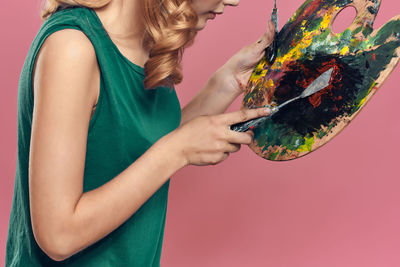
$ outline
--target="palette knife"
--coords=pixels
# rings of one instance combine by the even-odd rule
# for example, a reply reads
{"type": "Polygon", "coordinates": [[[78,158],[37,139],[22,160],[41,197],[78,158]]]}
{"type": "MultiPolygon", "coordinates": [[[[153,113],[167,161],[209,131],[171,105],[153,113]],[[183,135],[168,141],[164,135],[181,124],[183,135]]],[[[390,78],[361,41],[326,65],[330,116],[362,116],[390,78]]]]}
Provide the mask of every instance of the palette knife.
{"type": "MultiPolygon", "coordinates": [[[[271,112],[269,115],[259,118],[253,119],[243,122],[235,124],[230,126],[230,129],[239,132],[244,132],[250,129],[253,129],[259,126],[276,113],[283,107],[292,102],[299,99],[308,97],[317,92],[325,88],[329,85],[333,70],[333,68],[329,69],[322,74],[309,85],[302,93],[302,94],[283,103],[277,106],[271,108],[271,112]]],[[[269,105],[264,106],[269,108],[269,105]]]]}

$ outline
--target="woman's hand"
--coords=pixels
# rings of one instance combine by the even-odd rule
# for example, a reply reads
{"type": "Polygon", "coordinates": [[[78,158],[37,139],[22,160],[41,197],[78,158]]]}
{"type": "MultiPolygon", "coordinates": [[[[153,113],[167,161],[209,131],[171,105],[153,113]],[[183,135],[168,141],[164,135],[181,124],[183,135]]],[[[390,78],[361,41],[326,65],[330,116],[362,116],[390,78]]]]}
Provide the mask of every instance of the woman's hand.
{"type": "Polygon", "coordinates": [[[274,38],[275,32],[275,26],[273,22],[269,21],[267,26],[267,32],[259,39],[255,42],[251,44],[244,47],[227,61],[216,73],[218,77],[222,82],[223,86],[221,88],[227,90],[231,93],[238,95],[242,93],[246,86],[252,72],[257,64],[262,58],[265,54],[265,50],[272,42],[274,38]]]}
{"type": "Polygon", "coordinates": [[[233,56],[213,74],[202,89],[182,110],[182,124],[183,124],[200,115],[222,114],[243,91],[255,67],[265,54],[265,48],[268,47],[273,40],[275,32],[275,27],[273,22],[269,22],[267,32],[258,40],[254,43],[246,46],[233,56]]]}
{"type": "Polygon", "coordinates": [[[242,132],[237,132],[230,129],[230,125],[270,114],[270,110],[265,108],[259,108],[257,109],[246,109],[224,114],[203,116],[199,116],[187,122],[169,134],[165,136],[166,142],[170,142],[171,146],[177,149],[177,153],[184,161],[186,165],[214,165],[226,159],[230,153],[238,151],[241,144],[250,144],[254,135],[252,131],[242,132]]]}

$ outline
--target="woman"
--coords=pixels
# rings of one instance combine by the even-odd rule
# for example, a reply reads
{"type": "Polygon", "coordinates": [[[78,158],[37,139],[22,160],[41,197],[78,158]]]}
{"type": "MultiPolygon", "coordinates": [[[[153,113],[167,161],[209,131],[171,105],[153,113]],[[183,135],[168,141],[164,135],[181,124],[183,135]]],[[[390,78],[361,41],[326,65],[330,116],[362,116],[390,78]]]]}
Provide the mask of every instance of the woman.
{"type": "Polygon", "coordinates": [[[20,77],[18,101],[18,160],[6,255],[6,266],[159,266],[160,261],[170,176],[186,165],[205,165],[216,164],[226,159],[230,153],[238,151],[241,144],[250,144],[253,132],[239,133],[230,130],[229,125],[269,114],[269,109],[254,109],[221,114],[240,94],[254,67],[273,38],[274,26],[270,22],[268,32],[256,42],[243,48],[216,72],[191,102],[181,110],[173,85],[182,81],[180,65],[183,49],[191,44],[197,32],[205,27],[207,20],[223,12],[225,5],[238,6],[238,0],[94,0],[48,0],[42,16],[45,20],[30,48],[20,77]]]}

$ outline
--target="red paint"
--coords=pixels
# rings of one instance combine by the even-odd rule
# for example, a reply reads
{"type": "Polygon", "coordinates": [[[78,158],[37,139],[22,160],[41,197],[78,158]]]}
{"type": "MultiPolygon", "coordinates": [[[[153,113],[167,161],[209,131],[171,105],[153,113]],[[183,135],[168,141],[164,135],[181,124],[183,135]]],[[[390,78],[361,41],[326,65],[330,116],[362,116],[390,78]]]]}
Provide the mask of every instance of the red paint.
{"type": "MultiPolygon", "coordinates": [[[[321,73],[322,73],[330,68],[334,68],[332,75],[331,82],[329,86],[322,90],[309,97],[309,101],[313,106],[314,108],[318,107],[321,103],[321,97],[326,94],[330,96],[331,98],[333,97],[332,90],[334,88],[332,84],[332,80],[337,81],[342,79],[339,68],[336,64],[336,60],[334,59],[333,59],[329,62],[327,62],[323,64],[323,68],[319,70],[317,70],[321,73]]],[[[335,98],[335,100],[341,100],[343,97],[340,95],[335,98]]],[[[338,111],[338,109],[335,105],[335,111],[338,111]]],[[[341,88],[337,88],[335,89],[339,89],[341,88]]]]}
{"type": "MultiPolygon", "coordinates": [[[[295,27],[300,24],[300,22],[306,18],[307,18],[317,11],[321,4],[322,4],[322,0],[316,0],[306,5],[308,6],[304,7],[303,12],[298,16],[296,20],[289,24],[287,24],[289,28],[289,31],[292,31],[294,27],[295,27]]],[[[316,16],[316,18],[320,17],[321,16],[316,16]]],[[[293,44],[292,42],[292,46],[294,46],[293,44]]]]}
{"type": "Polygon", "coordinates": [[[314,108],[318,107],[321,103],[321,95],[323,94],[319,93],[322,91],[315,93],[315,94],[310,96],[309,98],[309,102],[313,105],[314,108]]]}
{"type": "MultiPolygon", "coordinates": [[[[341,80],[341,76],[335,59],[334,58],[329,61],[322,64],[321,68],[317,69],[318,70],[312,69],[307,69],[305,66],[301,65],[300,66],[296,65],[296,62],[291,62],[282,68],[287,69],[300,68],[303,73],[305,78],[296,82],[298,86],[303,87],[301,88],[306,88],[320,75],[331,68],[335,68],[332,74],[332,79],[341,80]]],[[[333,88],[331,84],[324,89],[316,93],[308,98],[310,103],[312,104],[314,108],[318,107],[321,103],[321,99],[322,95],[327,94],[332,96],[332,90],[333,88]]],[[[274,79],[275,82],[273,88],[268,89],[267,98],[269,104],[274,96],[275,89],[279,84],[279,80],[274,79]]],[[[267,80],[273,76],[274,76],[273,72],[266,76],[269,76],[264,79],[267,80]]]]}
{"type": "MultiPolygon", "coordinates": [[[[342,79],[339,66],[338,66],[335,58],[332,58],[330,61],[324,62],[320,68],[316,69],[308,69],[302,65],[298,66],[295,62],[286,62],[282,68],[287,70],[296,69],[300,68],[304,74],[303,79],[296,82],[299,87],[306,88],[320,75],[331,68],[334,69],[332,74],[331,83],[330,85],[318,92],[308,98],[309,102],[316,108],[321,104],[322,98],[323,95],[327,95],[337,100],[341,100],[343,96],[334,97],[332,93],[333,88],[332,84],[332,80],[339,81],[342,79]]],[[[255,99],[264,99],[266,97],[266,103],[271,103],[274,98],[275,89],[279,87],[280,81],[284,76],[284,72],[271,71],[267,73],[263,80],[261,84],[259,83],[256,87],[258,91],[257,96],[255,96],[255,99]],[[274,84],[270,89],[266,85],[266,81],[270,79],[274,80],[274,84]],[[261,88],[267,89],[266,94],[262,92],[261,88]]]]}
{"type": "MultiPolygon", "coordinates": [[[[322,95],[328,94],[328,95],[332,96],[332,91],[333,87],[334,86],[330,85],[324,89],[314,94],[308,98],[309,102],[313,105],[314,108],[317,108],[321,103],[321,99],[322,95]]],[[[336,64],[336,60],[332,59],[331,61],[325,62],[323,63],[321,68],[317,70],[319,74],[320,75],[331,68],[334,68],[331,79],[341,79],[341,76],[337,74],[339,74],[339,70],[336,64]]],[[[315,75],[309,72],[312,70],[308,70],[302,67],[303,70],[306,76],[310,77],[310,78],[302,81],[300,85],[305,88],[307,88],[315,79],[315,75]]]]}
{"type": "Polygon", "coordinates": [[[321,3],[322,1],[320,0],[318,1],[312,1],[312,2],[308,4],[308,6],[304,8],[303,12],[299,15],[297,19],[293,24],[294,25],[296,25],[305,18],[307,18],[313,14],[314,13],[315,13],[318,8],[320,8],[321,3]]]}

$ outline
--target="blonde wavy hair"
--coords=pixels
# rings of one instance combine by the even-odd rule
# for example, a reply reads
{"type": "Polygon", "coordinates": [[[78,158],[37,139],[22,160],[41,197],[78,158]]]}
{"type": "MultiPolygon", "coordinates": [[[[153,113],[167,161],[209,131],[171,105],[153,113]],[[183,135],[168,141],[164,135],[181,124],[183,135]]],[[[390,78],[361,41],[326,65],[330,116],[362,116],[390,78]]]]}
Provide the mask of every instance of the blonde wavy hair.
{"type": "MultiPolygon", "coordinates": [[[[176,84],[181,83],[183,78],[181,63],[184,49],[193,44],[197,31],[195,27],[198,21],[198,17],[191,5],[191,0],[141,0],[143,19],[145,27],[144,32],[143,46],[150,51],[149,58],[144,67],[146,76],[144,80],[144,84],[145,88],[154,88],[158,86],[166,86],[172,88],[176,84]]],[[[40,16],[44,21],[59,9],[63,9],[72,6],[81,6],[91,8],[101,8],[108,4],[113,0],[45,0],[40,16]]]]}

